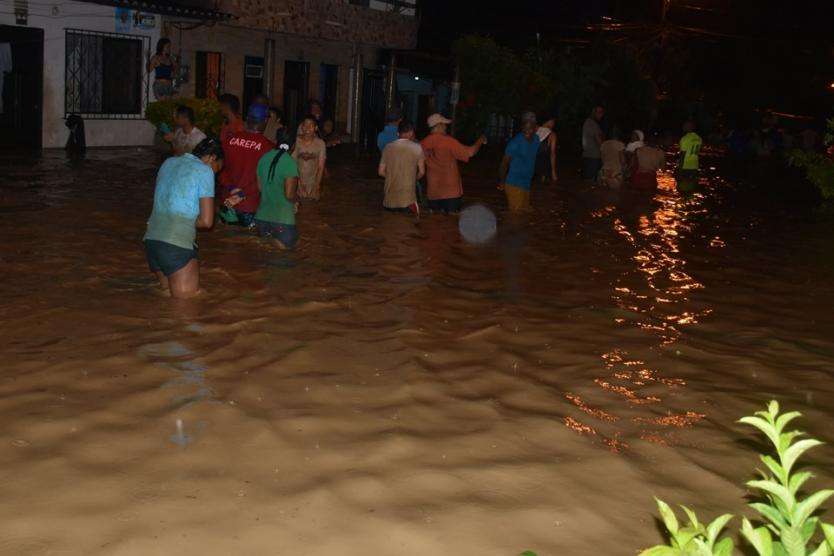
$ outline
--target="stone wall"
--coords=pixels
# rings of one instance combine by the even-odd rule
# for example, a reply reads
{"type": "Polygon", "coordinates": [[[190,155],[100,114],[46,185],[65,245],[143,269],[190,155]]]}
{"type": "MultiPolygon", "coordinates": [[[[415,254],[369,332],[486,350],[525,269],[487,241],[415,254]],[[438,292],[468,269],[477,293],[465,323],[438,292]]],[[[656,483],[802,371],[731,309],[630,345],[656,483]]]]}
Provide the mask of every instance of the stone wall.
{"type": "Polygon", "coordinates": [[[384,48],[411,49],[415,47],[419,22],[417,18],[392,12],[352,5],[346,0],[219,0],[217,9],[237,16],[235,24],[243,27],[263,29],[307,37],[373,45],[384,48]]]}

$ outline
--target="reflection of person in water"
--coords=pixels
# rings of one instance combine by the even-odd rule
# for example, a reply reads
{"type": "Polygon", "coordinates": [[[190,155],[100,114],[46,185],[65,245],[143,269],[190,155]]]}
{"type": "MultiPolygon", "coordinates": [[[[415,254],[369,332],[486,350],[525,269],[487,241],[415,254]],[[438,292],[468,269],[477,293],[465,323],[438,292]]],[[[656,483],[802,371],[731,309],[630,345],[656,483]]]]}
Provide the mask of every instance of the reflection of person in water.
{"type": "Polygon", "coordinates": [[[314,115],[309,115],[304,118],[299,126],[297,139],[291,156],[297,161],[299,169],[299,177],[298,198],[317,200],[321,197],[321,181],[324,174],[326,159],[326,146],[323,140],[317,136],[318,128],[314,115]]]}
{"type": "Polygon", "coordinates": [[[156,53],[149,61],[147,69],[149,73],[154,72],[153,92],[156,100],[168,100],[175,94],[173,82],[174,75],[176,68],[174,60],[171,54],[171,41],[166,38],[160,38],[156,47],[156,53]]]}

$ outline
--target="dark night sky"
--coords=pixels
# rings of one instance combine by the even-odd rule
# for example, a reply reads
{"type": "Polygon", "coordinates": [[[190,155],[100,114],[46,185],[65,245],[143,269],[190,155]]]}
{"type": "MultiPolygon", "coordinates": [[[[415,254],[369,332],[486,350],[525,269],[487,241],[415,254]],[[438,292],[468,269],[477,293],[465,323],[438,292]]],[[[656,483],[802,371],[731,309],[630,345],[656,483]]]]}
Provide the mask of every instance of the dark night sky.
{"type": "MultiPolygon", "coordinates": [[[[510,2],[488,3],[460,0],[422,0],[421,47],[443,48],[459,35],[471,32],[479,32],[499,37],[539,32],[546,34],[573,36],[584,23],[601,21],[602,16],[612,17],[619,21],[628,22],[657,21],[660,11],[660,0],[514,0],[510,2]]],[[[698,27],[717,32],[760,38],[832,38],[834,34],[834,1],[828,0],[673,0],[668,20],[679,25],[698,27]]]]}
{"type": "MultiPolygon", "coordinates": [[[[688,81],[683,93],[703,94],[714,99],[734,94],[739,103],[799,113],[829,114],[834,101],[834,95],[828,85],[834,81],[834,0],[672,0],[667,20],[673,33],[675,48],[684,47],[689,53],[681,62],[680,71],[688,81]]],[[[469,33],[490,35],[506,46],[524,50],[536,45],[536,32],[540,32],[544,44],[590,41],[606,34],[601,31],[589,31],[586,25],[613,22],[640,25],[631,35],[634,44],[648,44],[660,29],[661,0],[516,0],[493,4],[463,0],[421,0],[422,14],[418,48],[445,53],[456,38],[469,33]]]]}

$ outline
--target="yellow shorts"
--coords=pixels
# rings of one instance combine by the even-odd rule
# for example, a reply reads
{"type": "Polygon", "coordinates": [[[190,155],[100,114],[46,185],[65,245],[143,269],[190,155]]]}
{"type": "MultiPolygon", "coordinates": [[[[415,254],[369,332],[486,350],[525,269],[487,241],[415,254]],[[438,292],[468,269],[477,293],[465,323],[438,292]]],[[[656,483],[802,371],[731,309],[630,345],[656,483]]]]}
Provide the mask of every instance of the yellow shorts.
{"type": "Polygon", "coordinates": [[[530,191],[527,189],[505,184],[504,189],[508,204],[509,210],[512,212],[522,212],[530,210],[530,191]]]}

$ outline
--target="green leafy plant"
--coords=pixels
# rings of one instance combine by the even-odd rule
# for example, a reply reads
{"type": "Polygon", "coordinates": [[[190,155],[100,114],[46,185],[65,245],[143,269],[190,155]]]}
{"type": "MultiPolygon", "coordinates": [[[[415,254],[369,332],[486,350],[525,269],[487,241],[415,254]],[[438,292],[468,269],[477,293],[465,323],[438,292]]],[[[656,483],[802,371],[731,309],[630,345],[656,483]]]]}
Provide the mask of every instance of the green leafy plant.
{"type": "MultiPolygon", "coordinates": [[[[760,470],[761,479],[749,481],[747,486],[763,494],[763,501],[751,503],[750,507],[758,512],[764,524],[756,528],[746,517],[742,519],[741,534],[760,556],[829,556],[834,554],[834,526],[822,522],[813,515],[828,498],[834,494],[834,490],[821,490],[804,498],[800,497],[800,489],[813,475],[807,471],[794,471],[798,459],[807,451],[821,444],[818,440],[803,437],[804,433],[796,430],[784,431],[788,424],[801,415],[797,412],[780,413],[779,404],[772,400],[765,411],[758,411],[752,416],[743,417],[739,422],[755,427],[765,435],[774,447],[776,456],[759,455],[767,470],[760,470]],[[822,538],[815,541],[818,531],[822,530],[822,538]]],[[[668,544],[655,546],[642,552],[640,556],[730,556],[734,550],[733,541],[728,537],[717,539],[732,517],[725,513],[707,525],[700,524],[694,512],[682,506],[689,520],[688,526],[680,527],[674,511],[663,501],[657,500],[659,511],[670,538],[668,544]]]]}
{"type": "Polygon", "coordinates": [[[194,125],[209,135],[218,135],[223,122],[220,105],[215,99],[180,98],[162,101],[156,101],[149,104],[146,111],[146,117],[150,123],[157,127],[164,123],[172,129],[174,128],[174,112],[178,105],[190,106],[194,110],[195,118],[194,125]]]}
{"type": "Polygon", "coordinates": [[[808,152],[797,149],[791,151],[786,155],[789,163],[804,170],[807,178],[820,192],[824,199],[829,200],[834,199],[834,118],[830,118],[827,123],[828,130],[824,137],[824,143],[829,149],[826,154],[815,152],[808,152]]]}

